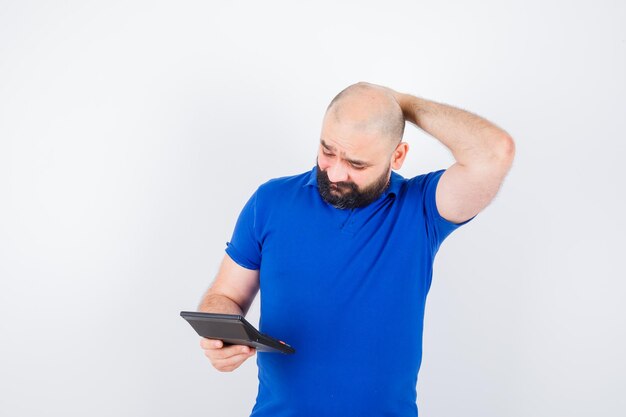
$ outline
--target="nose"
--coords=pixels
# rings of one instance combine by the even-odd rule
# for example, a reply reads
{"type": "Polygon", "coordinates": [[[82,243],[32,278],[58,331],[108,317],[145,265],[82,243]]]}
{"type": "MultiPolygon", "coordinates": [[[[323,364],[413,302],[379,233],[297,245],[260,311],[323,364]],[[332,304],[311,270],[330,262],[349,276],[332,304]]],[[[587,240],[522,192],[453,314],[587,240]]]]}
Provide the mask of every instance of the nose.
{"type": "Polygon", "coordinates": [[[328,166],[327,171],[328,177],[330,182],[335,183],[345,181],[347,181],[348,177],[348,172],[346,167],[339,161],[334,161],[336,162],[329,167],[328,166]]]}

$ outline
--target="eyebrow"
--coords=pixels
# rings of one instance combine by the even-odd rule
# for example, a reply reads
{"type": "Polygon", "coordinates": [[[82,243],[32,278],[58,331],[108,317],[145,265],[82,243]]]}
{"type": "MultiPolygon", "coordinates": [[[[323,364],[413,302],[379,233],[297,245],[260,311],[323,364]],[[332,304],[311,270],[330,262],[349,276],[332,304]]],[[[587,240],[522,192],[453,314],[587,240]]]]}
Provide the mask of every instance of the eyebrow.
{"type": "MultiPolygon", "coordinates": [[[[366,166],[370,166],[370,164],[364,161],[357,160],[349,158],[344,158],[344,159],[352,164],[357,165],[366,166]]],[[[321,138],[321,143],[323,147],[330,151],[334,152],[336,149],[328,144],[322,139],[321,138]]]]}

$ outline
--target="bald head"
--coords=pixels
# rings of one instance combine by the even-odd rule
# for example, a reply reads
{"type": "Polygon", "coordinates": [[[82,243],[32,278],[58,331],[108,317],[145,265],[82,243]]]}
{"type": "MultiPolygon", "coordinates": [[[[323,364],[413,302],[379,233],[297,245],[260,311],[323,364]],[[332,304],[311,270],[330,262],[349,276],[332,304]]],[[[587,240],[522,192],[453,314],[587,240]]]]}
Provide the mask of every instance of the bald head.
{"type": "Polygon", "coordinates": [[[389,140],[389,144],[394,147],[401,141],[404,131],[405,123],[401,108],[389,91],[377,86],[361,82],[349,86],[336,95],[327,107],[325,118],[325,122],[337,123],[353,129],[376,135],[389,140]]]}

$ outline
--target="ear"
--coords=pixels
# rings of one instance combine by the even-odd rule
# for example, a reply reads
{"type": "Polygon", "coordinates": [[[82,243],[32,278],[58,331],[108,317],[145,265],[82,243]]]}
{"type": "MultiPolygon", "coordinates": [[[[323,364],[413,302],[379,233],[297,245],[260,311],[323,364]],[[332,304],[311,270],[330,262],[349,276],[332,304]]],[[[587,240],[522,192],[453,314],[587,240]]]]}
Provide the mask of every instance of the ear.
{"type": "Polygon", "coordinates": [[[409,145],[405,142],[400,142],[397,146],[392,155],[391,164],[393,169],[396,170],[400,169],[405,159],[409,149],[409,145]]]}

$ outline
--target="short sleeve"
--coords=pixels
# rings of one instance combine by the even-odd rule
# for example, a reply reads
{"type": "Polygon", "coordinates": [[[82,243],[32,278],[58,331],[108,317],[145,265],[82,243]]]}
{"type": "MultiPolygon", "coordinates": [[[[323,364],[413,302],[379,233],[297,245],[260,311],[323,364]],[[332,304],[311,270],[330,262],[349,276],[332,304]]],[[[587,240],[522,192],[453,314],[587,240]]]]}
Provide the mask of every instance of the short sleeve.
{"type": "Polygon", "coordinates": [[[258,189],[250,198],[242,209],[235,226],[230,242],[226,242],[227,247],[225,251],[236,263],[245,268],[253,270],[259,269],[261,262],[261,245],[258,236],[257,211],[257,199],[258,189]]]}
{"type": "Polygon", "coordinates": [[[454,223],[441,216],[437,208],[436,201],[436,188],[441,177],[445,170],[441,170],[429,173],[422,176],[423,186],[423,207],[426,218],[427,228],[432,245],[436,251],[445,238],[455,230],[461,226],[466,224],[472,220],[475,216],[461,223],[454,223]]]}

